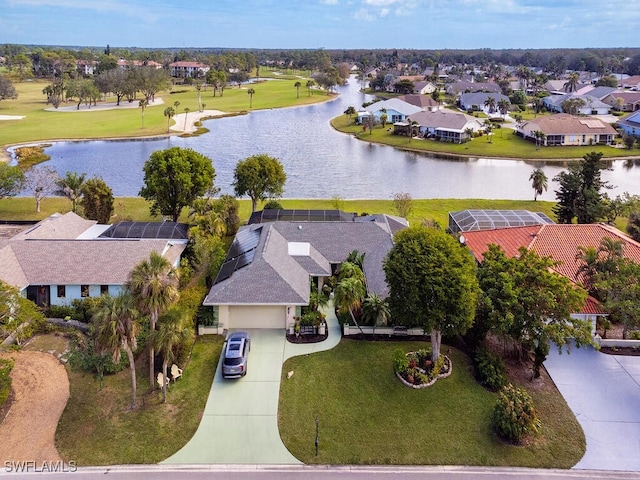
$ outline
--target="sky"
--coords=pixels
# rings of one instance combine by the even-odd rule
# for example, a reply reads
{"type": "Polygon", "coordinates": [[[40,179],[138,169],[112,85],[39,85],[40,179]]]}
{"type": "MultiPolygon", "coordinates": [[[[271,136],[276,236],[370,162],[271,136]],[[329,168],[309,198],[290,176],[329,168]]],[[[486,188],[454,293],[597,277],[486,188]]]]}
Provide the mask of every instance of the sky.
{"type": "Polygon", "coordinates": [[[97,46],[155,48],[192,47],[312,49],[364,49],[407,48],[411,49],[542,48],[640,47],[640,0],[305,0],[185,0],[0,0],[0,43],[78,46],[97,46]]]}

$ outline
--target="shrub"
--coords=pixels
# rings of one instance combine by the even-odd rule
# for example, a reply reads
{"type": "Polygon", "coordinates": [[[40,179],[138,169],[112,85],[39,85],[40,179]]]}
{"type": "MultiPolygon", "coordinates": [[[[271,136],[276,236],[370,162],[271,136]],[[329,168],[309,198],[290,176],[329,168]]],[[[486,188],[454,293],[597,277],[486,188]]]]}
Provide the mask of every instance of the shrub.
{"type": "Polygon", "coordinates": [[[477,352],[474,359],[477,379],[481,384],[494,391],[498,391],[507,384],[507,377],[506,368],[502,358],[485,348],[481,348],[477,352]]]}
{"type": "Polygon", "coordinates": [[[271,209],[282,210],[283,208],[282,204],[277,200],[273,199],[271,199],[264,204],[263,209],[271,209]]]}
{"type": "Polygon", "coordinates": [[[14,365],[12,360],[8,359],[0,359],[0,408],[2,408],[7,400],[10,394],[11,390],[11,384],[12,380],[10,376],[11,371],[14,365]]]}
{"type": "Polygon", "coordinates": [[[68,362],[72,370],[82,370],[97,374],[101,380],[103,375],[116,373],[128,367],[128,357],[123,351],[119,363],[114,363],[111,354],[103,354],[97,353],[95,339],[90,337],[84,338],[78,336],[71,341],[72,349],[68,356],[68,362]]]}
{"type": "Polygon", "coordinates": [[[640,330],[631,330],[628,335],[629,339],[634,340],[640,340],[640,330]]]}
{"type": "Polygon", "coordinates": [[[68,305],[51,305],[48,309],[47,316],[50,318],[60,318],[64,319],[68,317],[71,318],[75,315],[75,310],[72,306],[68,305]]]}
{"type": "Polygon", "coordinates": [[[81,321],[87,323],[91,321],[92,314],[94,309],[100,301],[100,297],[90,297],[82,299],[77,299],[73,300],[71,304],[75,312],[70,316],[74,320],[81,321]]]}
{"type": "Polygon", "coordinates": [[[409,367],[409,358],[405,354],[405,352],[399,348],[394,351],[393,357],[394,361],[394,371],[399,374],[406,373],[409,367]]]}
{"type": "Polygon", "coordinates": [[[520,443],[525,434],[536,433],[540,425],[532,400],[528,393],[524,389],[508,384],[501,390],[493,412],[493,424],[498,435],[516,444],[520,443]]]}

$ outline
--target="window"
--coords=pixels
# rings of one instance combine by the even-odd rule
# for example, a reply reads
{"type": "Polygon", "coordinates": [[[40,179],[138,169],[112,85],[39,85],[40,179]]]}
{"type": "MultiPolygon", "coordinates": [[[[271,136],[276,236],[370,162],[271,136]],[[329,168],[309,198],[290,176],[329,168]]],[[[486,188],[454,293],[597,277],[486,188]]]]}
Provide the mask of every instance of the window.
{"type": "Polygon", "coordinates": [[[100,288],[100,294],[103,295],[108,294],[109,292],[109,286],[107,285],[101,285],[100,288]]]}
{"type": "Polygon", "coordinates": [[[89,285],[81,285],[81,297],[85,298],[89,297],[89,285]]]}
{"type": "Polygon", "coordinates": [[[58,285],[57,288],[57,296],[58,298],[62,298],[66,297],[66,289],[65,285],[58,285]]]}

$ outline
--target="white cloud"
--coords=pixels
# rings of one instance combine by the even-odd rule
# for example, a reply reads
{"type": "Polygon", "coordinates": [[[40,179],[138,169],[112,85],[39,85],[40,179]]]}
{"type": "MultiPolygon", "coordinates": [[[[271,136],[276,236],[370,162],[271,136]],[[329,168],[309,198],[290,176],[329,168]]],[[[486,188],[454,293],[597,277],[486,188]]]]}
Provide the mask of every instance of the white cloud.
{"type": "Polygon", "coordinates": [[[321,0],[321,4],[328,5],[337,5],[339,3],[338,0],[321,0]]]}

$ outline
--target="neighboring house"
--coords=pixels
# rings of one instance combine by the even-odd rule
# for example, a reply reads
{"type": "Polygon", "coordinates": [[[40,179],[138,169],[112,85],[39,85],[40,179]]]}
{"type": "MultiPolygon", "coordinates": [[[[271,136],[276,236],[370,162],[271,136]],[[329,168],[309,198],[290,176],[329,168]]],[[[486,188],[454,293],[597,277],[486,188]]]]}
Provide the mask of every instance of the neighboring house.
{"type": "Polygon", "coordinates": [[[157,62],[153,61],[146,61],[130,60],[118,59],[117,63],[119,67],[124,69],[134,67],[138,67],[147,66],[152,67],[156,69],[160,69],[163,68],[163,65],[157,62]]]}
{"type": "Polygon", "coordinates": [[[436,90],[436,86],[432,83],[428,81],[418,81],[414,82],[414,93],[421,95],[427,95],[432,93],[436,90]]]}
{"type": "Polygon", "coordinates": [[[600,100],[604,98],[608,95],[616,91],[617,89],[613,87],[602,86],[596,87],[592,85],[588,85],[573,93],[579,95],[588,95],[596,98],[600,100]]]}
{"type": "Polygon", "coordinates": [[[618,125],[626,134],[636,136],[640,136],[640,110],[639,110],[619,120],[618,125]]]}
{"type": "Polygon", "coordinates": [[[503,228],[550,224],[556,223],[542,212],[533,212],[526,210],[462,210],[464,211],[449,212],[448,229],[453,233],[483,230],[491,230],[503,228]]]}
{"type": "Polygon", "coordinates": [[[76,60],[76,69],[80,74],[84,76],[88,76],[93,75],[98,62],[94,61],[80,60],[76,60]]]}
{"type": "Polygon", "coordinates": [[[446,141],[454,143],[461,143],[467,140],[469,136],[466,130],[470,129],[476,132],[483,129],[483,123],[477,118],[462,113],[458,113],[447,111],[422,111],[407,117],[410,122],[416,122],[419,126],[420,135],[429,138],[435,138],[440,141],[446,141]]]}
{"type": "Polygon", "coordinates": [[[628,88],[633,89],[640,90],[640,75],[635,75],[619,80],[619,86],[623,88],[628,88]]]}
{"type": "Polygon", "coordinates": [[[474,92],[476,93],[465,93],[461,95],[458,101],[458,104],[460,108],[468,112],[481,111],[488,114],[499,114],[498,104],[501,100],[505,100],[510,106],[510,101],[508,97],[499,93],[474,92]],[[489,112],[489,107],[484,104],[491,96],[495,101],[496,112],[489,112]]]}
{"type": "Polygon", "coordinates": [[[407,117],[422,110],[421,108],[396,98],[393,98],[388,100],[377,102],[366,107],[365,111],[373,115],[379,121],[383,113],[386,113],[388,123],[402,122],[406,120],[407,117]]]}
{"type": "MultiPolygon", "coordinates": [[[[508,257],[516,256],[520,247],[524,247],[535,252],[541,256],[550,257],[559,263],[552,269],[557,273],[566,277],[573,282],[580,285],[584,284],[583,276],[577,274],[581,263],[575,258],[579,252],[578,247],[592,247],[598,249],[603,239],[607,238],[623,242],[623,255],[635,262],[640,263],[640,244],[610,225],[598,224],[546,224],[542,225],[466,232],[464,236],[465,243],[477,260],[481,261],[490,244],[499,245],[508,257]]],[[[587,320],[593,322],[592,329],[595,333],[595,324],[597,317],[607,315],[594,297],[588,297],[582,310],[574,313],[572,317],[587,320]]]]}
{"type": "Polygon", "coordinates": [[[251,217],[257,222],[242,227],[237,234],[213,285],[202,305],[213,307],[219,326],[223,325],[225,329],[250,328],[286,328],[300,312],[301,307],[309,304],[310,281],[315,281],[320,289],[324,279],[332,275],[353,249],[364,255],[364,272],[368,290],[384,298],[389,295],[382,263],[393,244],[394,233],[409,226],[404,219],[386,215],[376,215],[359,217],[355,214],[348,215],[338,211],[276,211],[265,210],[251,217]]]}
{"type": "Polygon", "coordinates": [[[531,141],[536,141],[535,132],[539,131],[545,134],[543,145],[548,146],[562,145],[567,146],[601,144],[612,145],[617,132],[611,125],[596,118],[587,118],[561,113],[548,116],[540,117],[524,122],[516,126],[516,134],[531,141]]]}
{"type": "Polygon", "coordinates": [[[437,111],[439,108],[439,103],[432,98],[431,96],[422,94],[411,94],[407,95],[403,95],[396,98],[398,99],[421,108],[424,111],[437,111]]]}
{"type": "Polygon", "coordinates": [[[498,84],[490,82],[476,82],[464,80],[459,80],[452,83],[446,87],[446,91],[449,95],[456,96],[466,93],[483,92],[488,93],[501,94],[502,90],[498,84]]]}
{"type": "Polygon", "coordinates": [[[117,295],[121,290],[134,266],[151,255],[154,250],[164,257],[174,266],[179,266],[180,257],[186,246],[186,225],[168,222],[151,223],[124,222],[114,225],[101,225],[94,221],[83,219],[73,212],[62,215],[56,213],[7,240],[0,241],[0,280],[14,286],[29,299],[42,306],[69,304],[74,299],[98,296],[106,293],[117,295]]]}
{"type": "Polygon", "coordinates": [[[603,102],[609,105],[616,110],[621,111],[631,112],[640,110],[640,92],[613,92],[603,98],[603,102]]]}
{"type": "Polygon", "coordinates": [[[193,77],[204,76],[210,70],[209,66],[198,62],[182,61],[170,63],[169,65],[170,73],[172,77],[184,78],[189,77],[193,77]]]}
{"type": "Polygon", "coordinates": [[[547,91],[553,95],[562,95],[567,93],[564,87],[565,83],[566,85],[566,80],[548,80],[544,85],[543,89],[547,91]]]}
{"type": "Polygon", "coordinates": [[[563,109],[562,105],[565,101],[573,99],[581,99],[585,104],[579,109],[578,113],[584,115],[604,115],[609,113],[611,106],[603,102],[596,97],[589,94],[585,95],[580,95],[572,93],[570,94],[548,96],[543,98],[543,104],[550,112],[562,113],[563,109]]]}

